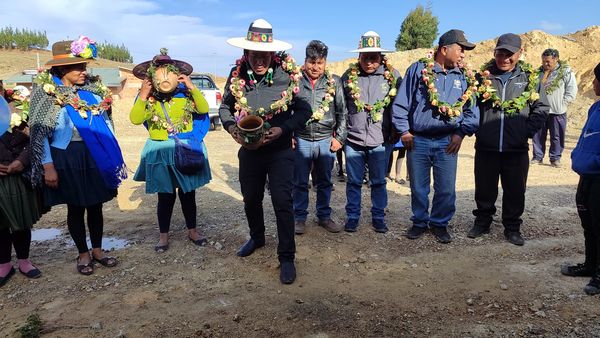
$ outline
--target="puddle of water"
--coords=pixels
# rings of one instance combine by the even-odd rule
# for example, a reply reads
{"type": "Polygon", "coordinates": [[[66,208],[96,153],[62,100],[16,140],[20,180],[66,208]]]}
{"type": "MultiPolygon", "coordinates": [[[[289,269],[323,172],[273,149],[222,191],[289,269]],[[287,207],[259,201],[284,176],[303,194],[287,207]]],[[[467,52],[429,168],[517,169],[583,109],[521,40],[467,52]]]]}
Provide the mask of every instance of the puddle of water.
{"type": "MultiPolygon", "coordinates": [[[[50,228],[45,228],[43,229],[36,229],[32,231],[32,241],[48,241],[59,240],[66,241],[70,247],[74,245],[74,244],[67,235],[62,236],[62,232],[60,229],[50,228]]],[[[104,237],[102,240],[102,248],[105,250],[116,250],[124,248],[130,244],[128,240],[123,239],[115,237],[104,237]]],[[[88,239],[88,241],[88,247],[92,247],[88,239]]]]}
{"type": "Polygon", "coordinates": [[[44,241],[53,240],[57,238],[61,235],[61,231],[60,229],[50,228],[44,228],[42,229],[36,229],[32,231],[32,241],[44,241]]]}
{"type": "MultiPolygon", "coordinates": [[[[127,240],[114,237],[104,237],[102,240],[102,249],[105,250],[115,250],[122,249],[129,245],[129,241],[127,240]]],[[[89,247],[91,248],[91,244],[88,242],[89,247]]]]}

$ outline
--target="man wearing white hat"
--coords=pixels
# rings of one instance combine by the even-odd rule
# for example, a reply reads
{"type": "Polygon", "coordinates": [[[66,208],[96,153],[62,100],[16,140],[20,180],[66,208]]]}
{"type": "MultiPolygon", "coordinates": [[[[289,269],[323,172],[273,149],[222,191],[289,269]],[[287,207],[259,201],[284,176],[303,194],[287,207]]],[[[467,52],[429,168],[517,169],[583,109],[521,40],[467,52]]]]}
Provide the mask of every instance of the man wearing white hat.
{"type": "Polygon", "coordinates": [[[272,26],[266,20],[258,19],[251,24],[245,37],[228,39],[229,44],[244,49],[244,56],[237,61],[229,76],[219,113],[225,129],[231,134],[235,141],[242,145],[238,153],[239,161],[239,178],[244,201],[244,207],[250,230],[250,238],[237,252],[237,256],[244,257],[250,255],[257,249],[265,245],[265,229],[262,203],[265,183],[268,176],[272,202],[276,218],[279,242],[278,255],[281,264],[280,281],[285,284],[292,284],[296,277],[295,264],[294,217],[292,199],[292,182],[294,166],[294,154],[291,146],[293,132],[304,127],[310,116],[310,105],[304,100],[297,97],[301,76],[301,69],[289,55],[274,52],[290,49],[290,44],[273,38],[272,26]],[[242,133],[237,122],[249,116],[258,121],[263,126],[252,134],[242,133]]]}
{"type": "Polygon", "coordinates": [[[393,145],[397,140],[397,136],[391,125],[391,103],[401,82],[400,73],[392,67],[383,54],[390,51],[381,48],[379,34],[370,30],[361,36],[358,49],[350,51],[359,53],[358,62],[352,64],[342,77],[345,98],[348,111],[348,134],[344,150],[346,155],[348,180],[346,191],[347,202],[346,206],[347,220],[345,226],[345,232],[356,232],[361,212],[361,189],[365,167],[368,166],[372,206],[371,210],[372,224],[375,231],[382,233],[389,231],[384,219],[384,211],[387,205],[386,174],[389,155],[393,145]]]}

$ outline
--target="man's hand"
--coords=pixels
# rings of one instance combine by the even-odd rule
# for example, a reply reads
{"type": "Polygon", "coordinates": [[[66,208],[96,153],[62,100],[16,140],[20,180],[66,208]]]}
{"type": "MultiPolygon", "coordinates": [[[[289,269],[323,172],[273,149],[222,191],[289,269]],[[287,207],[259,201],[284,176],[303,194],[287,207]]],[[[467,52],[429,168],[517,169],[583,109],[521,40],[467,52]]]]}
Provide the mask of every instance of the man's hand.
{"type": "Polygon", "coordinates": [[[8,175],[9,174],[14,174],[22,172],[24,170],[24,166],[22,162],[18,160],[15,160],[9,164],[6,171],[8,175]]]}
{"type": "Polygon", "coordinates": [[[414,136],[409,132],[407,132],[400,137],[403,145],[407,151],[412,151],[413,149],[414,144],[413,142],[414,136]]]}
{"type": "Polygon", "coordinates": [[[342,146],[342,145],[336,138],[332,138],[330,145],[330,151],[335,153],[336,152],[343,147],[342,146]]]}
{"type": "Polygon", "coordinates": [[[293,136],[291,142],[292,149],[295,149],[296,147],[296,143],[297,143],[295,138],[293,136]]]}
{"type": "Polygon", "coordinates": [[[44,177],[45,183],[48,187],[53,188],[57,188],[58,186],[58,176],[53,164],[54,163],[47,163],[43,165],[44,169],[44,177]]]}
{"type": "Polygon", "coordinates": [[[279,127],[272,127],[266,132],[264,142],[263,140],[263,145],[265,145],[273,142],[279,138],[282,134],[283,132],[281,128],[279,127]]]}
{"type": "Polygon", "coordinates": [[[447,147],[446,150],[447,154],[457,154],[460,149],[463,138],[459,135],[455,134],[452,134],[450,143],[447,147]]]}

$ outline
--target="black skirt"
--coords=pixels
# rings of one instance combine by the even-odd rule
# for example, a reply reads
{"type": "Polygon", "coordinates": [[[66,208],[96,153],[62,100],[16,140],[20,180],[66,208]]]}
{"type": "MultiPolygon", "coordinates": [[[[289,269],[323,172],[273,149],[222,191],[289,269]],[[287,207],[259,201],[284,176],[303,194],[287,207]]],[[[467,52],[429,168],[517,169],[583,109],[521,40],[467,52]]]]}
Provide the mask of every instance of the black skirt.
{"type": "Polygon", "coordinates": [[[54,189],[44,185],[44,201],[46,206],[52,206],[60,204],[66,204],[78,206],[91,206],[109,201],[117,195],[117,190],[107,188],[92,156],[83,141],[74,141],[69,143],[65,151],[51,146],[51,154],[56,171],[58,175],[58,188],[54,189]]]}

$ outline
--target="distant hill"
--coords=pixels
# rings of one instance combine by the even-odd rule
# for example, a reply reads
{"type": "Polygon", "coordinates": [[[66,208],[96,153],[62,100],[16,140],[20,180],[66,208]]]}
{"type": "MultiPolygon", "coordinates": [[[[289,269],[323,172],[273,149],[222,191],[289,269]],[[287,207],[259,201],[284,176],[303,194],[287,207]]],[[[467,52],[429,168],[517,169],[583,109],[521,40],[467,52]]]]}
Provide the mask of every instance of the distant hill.
{"type": "MultiPolygon", "coordinates": [[[[32,50],[28,51],[8,50],[0,50],[0,79],[4,79],[14,74],[26,69],[33,70],[37,68],[36,56],[39,52],[40,64],[42,66],[53,57],[51,51],[45,50],[32,50]]],[[[90,66],[95,67],[120,67],[133,68],[134,64],[116,62],[114,61],[102,59],[91,61],[90,66]]]]}
{"type": "MultiPolygon", "coordinates": [[[[590,104],[596,99],[592,89],[592,82],[594,77],[593,69],[600,61],[600,26],[591,26],[583,30],[562,36],[549,34],[543,31],[535,30],[521,35],[523,41],[524,55],[526,61],[537,67],[541,65],[541,53],[548,48],[554,48],[559,50],[561,59],[567,62],[575,72],[579,89],[578,98],[569,109],[570,117],[569,123],[580,127],[584,119],[590,104]]],[[[466,53],[467,62],[474,68],[478,69],[483,64],[492,58],[495,45],[495,39],[480,41],[474,50],[466,53]]],[[[388,54],[393,66],[398,69],[403,77],[409,65],[426,55],[429,49],[417,49],[388,54]]],[[[341,75],[356,58],[350,58],[342,61],[329,63],[328,67],[333,73],[341,75]]]]}

